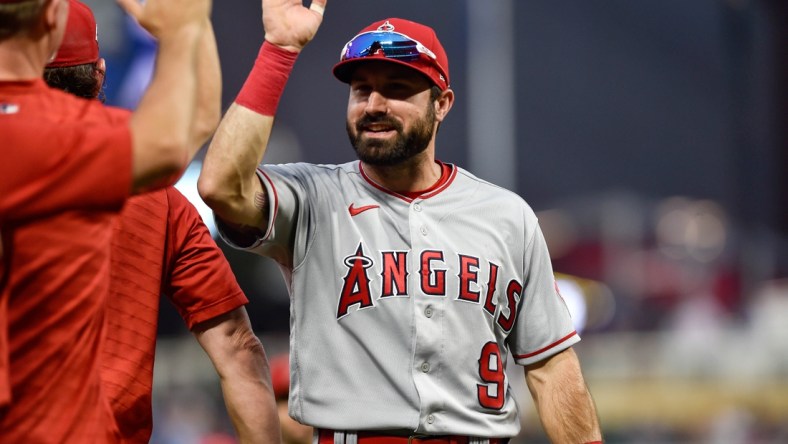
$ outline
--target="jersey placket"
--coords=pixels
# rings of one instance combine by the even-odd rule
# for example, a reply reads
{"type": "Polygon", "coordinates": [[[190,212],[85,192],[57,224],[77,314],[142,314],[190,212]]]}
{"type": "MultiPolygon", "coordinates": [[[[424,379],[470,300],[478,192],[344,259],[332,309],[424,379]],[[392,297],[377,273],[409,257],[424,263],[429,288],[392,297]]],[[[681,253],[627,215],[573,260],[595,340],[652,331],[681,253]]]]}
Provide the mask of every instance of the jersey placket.
{"type": "Polygon", "coordinates": [[[413,275],[416,279],[411,280],[413,298],[412,303],[414,319],[414,358],[412,371],[413,379],[420,399],[420,410],[418,432],[434,432],[441,429],[440,413],[442,409],[442,402],[439,380],[443,364],[443,319],[446,294],[430,294],[429,285],[436,284],[437,275],[435,271],[445,271],[445,262],[438,260],[428,260],[424,253],[441,250],[436,240],[435,224],[430,217],[429,206],[425,200],[416,199],[409,204],[409,224],[411,240],[411,251],[418,254],[411,256],[413,275]]]}

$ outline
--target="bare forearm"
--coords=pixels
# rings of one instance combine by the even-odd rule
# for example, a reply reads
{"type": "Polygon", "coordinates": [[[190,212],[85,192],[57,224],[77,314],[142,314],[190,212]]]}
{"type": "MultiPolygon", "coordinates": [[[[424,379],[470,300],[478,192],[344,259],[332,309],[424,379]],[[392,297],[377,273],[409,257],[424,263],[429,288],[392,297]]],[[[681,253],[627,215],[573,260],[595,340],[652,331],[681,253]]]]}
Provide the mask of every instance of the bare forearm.
{"type": "Polygon", "coordinates": [[[222,77],[217,46],[213,28],[209,19],[203,25],[203,32],[200,39],[197,56],[197,89],[196,110],[191,133],[192,139],[191,145],[201,147],[215,131],[221,117],[222,77]]]}
{"type": "Polygon", "coordinates": [[[208,150],[198,184],[199,194],[221,219],[237,227],[261,227],[266,219],[266,194],[256,177],[255,169],[263,159],[273,124],[273,118],[286,83],[298,55],[307,43],[314,37],[321,22],[327,0],[313,0],[310,8],[304,7],[303,3],[292,0],[262,0],[265,39],[254,65],[235,101],[223,118],[208,150]]]}
{"type": "Polygon", "coordinates": [[[265,218],[265,205],[261,202],[263,190],[256,175],[256,169],[264,155],[273,124],[273,117],[260,114],[234,103],[230,107],[221,122],[208,149],[198,184],[199,194],[221,219],[233,224],[256,227],[261,226],[265,218]]]}
{"type": "Polygon", "coordinates": [[[245,309],[241,307],[197,326],[194,331],[195,336],[211,360],[219,376],[227,410],[241,443],[277,444],[281,441],[278,416],[267,362],[262,344],[253,332],[245,309]]]}
{"type": "Polygon", "coordinates": [[[553,443],[581,443],[601,441],[601,433],[595,405],[584,381],[577,356],[574,351],[570,348],[542,362],[526,368],[526,381],[535,403],[545,431],[553,443]]]}
{"type": "Polygon", "coordinates": [[[197,44],[202,26],[197,22],[177,30],[160,38],[154,76],[136,111],[132,115],[131,124],[134,152],[134,186],[137,191],[153,186],[162,186],[161,181],[171,177],[185,167],[198,148],[188,143],[193,120],[196,96],[196,62],[197,44]]]}
{"type": "Polygon", "coordinates": [[[245,444],[257,443],[276,444],[280,443],[280,426],[272,388],[270,382],[270,377],[262,377],[257,370],[261,367],[265,367],[265,360],[261,344],[256,351],[250,350],[235,354],[233,364],[221,378],[221,386],[225,403],[229,416],[238,435],[240,443],[245,444]]]}

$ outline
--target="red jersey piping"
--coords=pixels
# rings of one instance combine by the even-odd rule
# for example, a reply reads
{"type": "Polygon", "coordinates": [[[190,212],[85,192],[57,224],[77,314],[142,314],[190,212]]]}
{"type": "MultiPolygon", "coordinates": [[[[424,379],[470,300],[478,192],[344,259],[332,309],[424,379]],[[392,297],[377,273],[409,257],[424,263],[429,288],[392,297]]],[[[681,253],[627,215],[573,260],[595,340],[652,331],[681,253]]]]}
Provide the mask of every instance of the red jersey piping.
{"type": "MultiPolygon", "coordinates": [[[[414,199],[400,193],[390,190],[375,182],[365,173],[361,162],[358,162],[358,168],[361,175],[370,185],[379,190],[409,203],[416,199],[414,199]]],[[[452,164],[445,164],[451,169],[449,176],[444,183],[437,188],[425,194],[420,195],[417,199],[427,199],[435,196],[450,186],[457,174],[457,168],[452,164]]],[[[436,161],[443,168],[444,163],[440,161],[436,161]]]]}
{"type": "Polygon", "coordinates": [[[542,353],[564,342],[577,334],[576,330],[571,332],[571,333],[551,344],[533,352],[521,355],[514,355],[514,359],[523,359],[537,355],[542,353]]]}
{"type": "MultiPolygon", "coordinates": [[[[273,181],[271,179],[261,168],[258,168],[259,173],[262,174],[269,183],[273,192],[273,204],[271,209],[272,213],[271,221],[262,239],[267,239],[271,234],[276,218],[278,210],[278,196],[276,188],[273,181]]],[[[268,224],[268,221],[265,222],[268,224]]]]}

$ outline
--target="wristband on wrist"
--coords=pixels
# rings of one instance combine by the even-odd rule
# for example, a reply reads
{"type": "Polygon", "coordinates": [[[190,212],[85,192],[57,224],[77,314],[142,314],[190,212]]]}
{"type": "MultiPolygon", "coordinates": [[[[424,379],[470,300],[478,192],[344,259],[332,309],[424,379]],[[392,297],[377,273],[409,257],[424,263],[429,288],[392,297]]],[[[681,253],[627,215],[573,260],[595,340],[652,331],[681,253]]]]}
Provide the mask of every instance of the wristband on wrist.
{"type": "Polygon", "coordinates": [[[285,50],[275,45],[265,41],[261,47],[254,65],[234,102],[260,114],[272,116],[275,114],[287,80],[297,58],[298,53],[285,50]]]}

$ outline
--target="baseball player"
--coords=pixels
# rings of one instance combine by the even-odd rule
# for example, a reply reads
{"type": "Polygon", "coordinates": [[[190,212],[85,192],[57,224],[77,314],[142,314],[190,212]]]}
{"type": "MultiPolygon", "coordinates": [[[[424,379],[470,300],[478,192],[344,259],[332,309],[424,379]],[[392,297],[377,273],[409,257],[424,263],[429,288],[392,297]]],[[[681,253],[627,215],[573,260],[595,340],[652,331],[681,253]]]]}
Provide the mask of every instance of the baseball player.
{"type": "Polygon", "coordinates": [[[47,87],[42,78],[45,64],[52,58],[62,40],[70,5],[67,0],[0,0],[0,128],[4,161],[0,162],[0,227],[2,231],[3,262],[0,283],[0,442],[81,443],[118,442],[120,437],[100,382],[98,357],[104,335],[105,305],[109,281],[109,249],[113,218],[131,192],[171,183],[204,141],[193,132],[202,113],[195,113],[196,83],[195,55],[201,28],[210,11],[210,0],[168,1],[165,9],[160,0],[148,0],[141,17],[160,40],[159,65],[143,103],[131,116],[47,87]]]}
{"type": "MultiPolygon", "coordinates": [[[[112,234],[112,257],[107,338],[103,347],[101,377],[125,443],[149,443],[153,424],[151,406],[154,359],[160,296],[164,294],[169,298],[210,358],[219,374],[227,407],[240,440],[245,443],[274,441],[279,434],[276,410],[262,345],[254,333],[244,306],[248,301],[238,285],[226,259],[213,240],[196,209],[179,191],[172,186],[130,198],[125,204],[112,234]]],[[[100,56],[95,18],[89,7],[78,1],[72,0],[65,36],[56,58],[47,65],[44,76],[50,85],[87,98],[97,98],[103,85],[105,62],[100,56]]],[[[221,75],[212,24],[206,19],[198,53],[198,85],[220,85],[221,75]]],[[[218,105],[219,88],[200,88],[199,100],[218,105]]]]}
{"type": "Polygon", "coordinates": [[[479,179],[460,167],[436,159],[436,131],[451,110],[454,101],[447,55],[432,28],[400,18],[383,19],[364,28],[346,44],[332,73],[348,85],[347,132],[359,160],[338,165],[290,164],[256,166],[263,158],[278,98],[296,55],[316,32],[325,2],[314,1],[308,10],[299,1],[263,0],[264,44],[244,87],[224,117],[209,148],[199,185],[202,196],[215,212],[226,240],[236,246],[277,260],[291,293],[291,417],[316,428],[315,437],[319,444],[474,443],[502,443],[520,432],[519,415],[505,368],[509,358],[524,367],[526,380],[550,440],[563,443],[599,442],[602,433],[572,345],[580,341],[556,286],[547,249],[534,212],[518,195],[479,179]]]}

